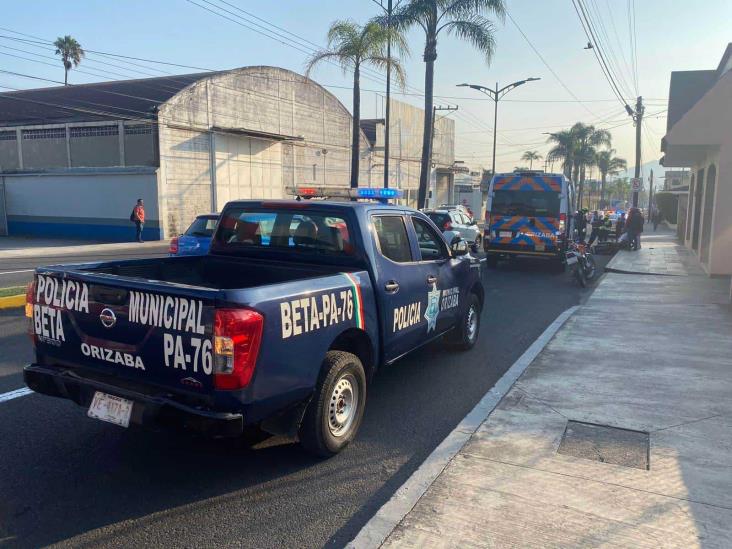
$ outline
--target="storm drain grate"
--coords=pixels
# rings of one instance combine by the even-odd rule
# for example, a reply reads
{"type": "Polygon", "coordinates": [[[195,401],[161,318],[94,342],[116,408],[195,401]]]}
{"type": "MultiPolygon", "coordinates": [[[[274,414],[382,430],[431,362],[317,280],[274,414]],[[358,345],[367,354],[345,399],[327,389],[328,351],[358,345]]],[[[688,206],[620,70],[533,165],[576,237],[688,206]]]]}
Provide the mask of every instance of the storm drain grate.
{"type": "Polygon", "coordinates": [[[649,469],[649,433],[602,425],[573,421],[568,422],[557,453],[606,463],[647,470],[649,469]]]}

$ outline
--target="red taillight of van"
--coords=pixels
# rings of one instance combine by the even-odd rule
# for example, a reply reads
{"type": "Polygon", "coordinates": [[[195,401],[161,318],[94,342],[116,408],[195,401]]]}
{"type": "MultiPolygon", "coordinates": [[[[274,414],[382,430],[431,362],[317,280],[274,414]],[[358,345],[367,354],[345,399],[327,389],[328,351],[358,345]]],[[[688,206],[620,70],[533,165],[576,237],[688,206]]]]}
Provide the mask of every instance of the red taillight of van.
{"type": "Polygon", "coordinates": [[[444,223],[443,228],[444,231],[448,231],[452,230],[452,223],[449,221],[448,221],[444,223]]]}
{"type": "Polygon", "coordinates": [[[227,390],[234,390],[246,387],[250,382],[254,373],[262,336],[263,326],[263,315],[248,309],[217,309],[215,313],[214,330],[214,385],[216,389],[227,390]]]}
{"type": "Polygon", "coordinates": [[[175,237],[171,239],[169,247],[169,253],[172,254],[177,254],[179,250],[179,238],[175,237]]]}

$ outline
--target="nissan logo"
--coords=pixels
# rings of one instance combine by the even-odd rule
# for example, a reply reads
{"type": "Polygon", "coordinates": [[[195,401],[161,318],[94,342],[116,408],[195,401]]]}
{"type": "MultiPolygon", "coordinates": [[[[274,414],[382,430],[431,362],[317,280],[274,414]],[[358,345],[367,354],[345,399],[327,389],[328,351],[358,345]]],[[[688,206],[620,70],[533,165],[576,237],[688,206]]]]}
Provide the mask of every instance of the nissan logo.
{"type": "Polygon", "coordinates": [[[116,323],[116,316],[112,310],[108,308],[104,308],[101,312],[99,316],[101,322],[105,328],[112,328],[116,323]]]}

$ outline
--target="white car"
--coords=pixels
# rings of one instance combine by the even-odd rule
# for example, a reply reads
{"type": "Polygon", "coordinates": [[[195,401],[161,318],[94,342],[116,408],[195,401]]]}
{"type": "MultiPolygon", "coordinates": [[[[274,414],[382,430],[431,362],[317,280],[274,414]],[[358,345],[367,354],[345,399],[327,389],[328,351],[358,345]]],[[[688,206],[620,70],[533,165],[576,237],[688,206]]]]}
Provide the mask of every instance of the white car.
{"type": "Polygon", "coordinates": [[[438,209],[436,210],[425,210],[425,213],[443,233],[450,231],[459,233],[462,238],[471,246],[473,252],[477,252],[480,248],[482,241],[482,236],[477,223],[466,214],[458,210],[448,210],[438,209]]]}

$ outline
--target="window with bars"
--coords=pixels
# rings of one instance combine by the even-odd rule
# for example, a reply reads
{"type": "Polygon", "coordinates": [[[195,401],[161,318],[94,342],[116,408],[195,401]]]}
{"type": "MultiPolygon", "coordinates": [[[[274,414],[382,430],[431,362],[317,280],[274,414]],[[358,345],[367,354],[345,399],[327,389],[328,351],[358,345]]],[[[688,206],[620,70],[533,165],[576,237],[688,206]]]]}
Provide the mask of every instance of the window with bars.
{"type": "Polygon", "coordinates": [[[16,132],[11,130],[12,131],[0,131],[0,141],[15,141],[17,138],[16,132]]]}
{"type": "Polygon", "coordinates": [[[96,137],[107,136],[119,136],[119,129],[117,125],[106,125],[104,126],[94,126],[72,127],[70,129],[70,137],[73,138],[96,137]]]}
{"type": "Polygon", "coordinates": [[[124,126],[124,135],[145,135],[152,134],[152,125],[146,124],[138,124],[134,125],[124,126]]]}
{"type": "Polygon", "coordinates": [[[48,139],[66,139],[66,129],[62,127],[62,128],[31,129],[22,130],[22,140],[48,139]]]}

